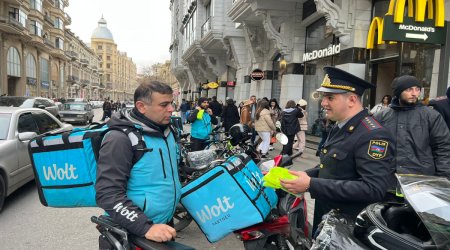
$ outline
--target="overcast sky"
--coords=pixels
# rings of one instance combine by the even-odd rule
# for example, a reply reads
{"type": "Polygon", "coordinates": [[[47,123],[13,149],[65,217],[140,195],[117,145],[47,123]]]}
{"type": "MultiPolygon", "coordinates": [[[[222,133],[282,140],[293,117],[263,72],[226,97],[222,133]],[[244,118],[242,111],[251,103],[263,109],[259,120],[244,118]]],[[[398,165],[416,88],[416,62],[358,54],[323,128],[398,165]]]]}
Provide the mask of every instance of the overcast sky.
{"type": "Polygon", "coordinates": [[[102,15],[106,19],[108,28],[112,33],[115,42],[118,46],[119,50],[128,54],[137,65],[139,71],[144,66],[159,62],[163,62],[170,59],[170,55],[169,51],[171,30],[171,16],[169,8],[169,1],[165,0],[129,0],[125,1],[115,0],[69,0],[69,7],[64,10],[72,17],[72,24],[68,27],[82,40],[86,43],[90,43],[90,39],[93,31],[98,26],[98,22],[102,15]]]}

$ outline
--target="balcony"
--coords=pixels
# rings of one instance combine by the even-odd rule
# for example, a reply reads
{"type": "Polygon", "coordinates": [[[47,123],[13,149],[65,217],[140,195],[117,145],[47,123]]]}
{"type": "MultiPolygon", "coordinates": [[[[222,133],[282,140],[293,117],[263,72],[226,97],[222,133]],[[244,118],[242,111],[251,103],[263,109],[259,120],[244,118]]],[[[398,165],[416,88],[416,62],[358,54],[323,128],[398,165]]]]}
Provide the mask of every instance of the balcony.
{"type": "Polygon", "coordinates": [[[26,28],[25,28],[24,24],[23,24],[13,17],[9,16],[0,16],[0,31],[4,31],[3,32],[12,34],[21,35],[25,32],[26,32],[26,28]]]}
{"type": "Polygon", "coordinates": [[[79,81],[79,77],[72,75],[68,75],[67,82],[74,83],[78,82],[79,81]]]}
{"type": "Polygon", "coordinates": [[[101,85],[97,82],[92,82],[91,86],[94,87],[98,87],[101,85]]]}
{"type": "Polygon", "coordinates": [[[70,16],[71,15],[69,15],[66,13],[65,12],[66,25],[68,25],[72,24],[72,20],[70,16]]]}
{"type": "Polygon", "coordinates": [[[45,44],[50,47],[53,48],[55,48],[55,46],[53,42],[49,39],[47,38],[42,39],[44,40],[44,44],[45,44]]]}
{"type": "Polygon", "coordinates": [[[89,85],[90,84],[90,80],[83,79],[80,81],[81,85],[80,83],[81,87],[85,87],[89,85]]]}
{"type": "Polygon", "coordinates": [[[200,43],[203,48],[207,50],[219,50],[223,49],[223,33],[224,27],[221,22],[217,22],[217,18],[216,20],[215,17],[211,16],[205,22],[202,26],[201,29],[201,38],[200,43]]]}
{"type": "Polygon", "coordinates": [[[87,67],[89,63],[90,62],[86,59],[80,59],[80,62],[82,66],[87,67]]]}
{"type": "Polygon", "coordinates": [[[106,86],[102,83],[100,83],[99,87],[101,88],[99,89],[104,89],[105,87],[106,86]]]}
{"type": "Polygon", "coordinates": [[[77,53],[73,51],[65,51],[66,56],[67,56],[73,61],[77,60],[78,58],[78,53],[77,53]]]}
{"type": "Polygon", "coordinates": [[[48,24],[53,27],[54,25],[54,21],[49,15],[45,15],[44,18],[44,19],[47,23],[48,24]]]}
{"type": "Polygon", "coordinates": [[[106,83],[106,88],[110,90],[114,89],[113,88],[113,84],[111,82],[107,82],[109,83],[106,83]]]}

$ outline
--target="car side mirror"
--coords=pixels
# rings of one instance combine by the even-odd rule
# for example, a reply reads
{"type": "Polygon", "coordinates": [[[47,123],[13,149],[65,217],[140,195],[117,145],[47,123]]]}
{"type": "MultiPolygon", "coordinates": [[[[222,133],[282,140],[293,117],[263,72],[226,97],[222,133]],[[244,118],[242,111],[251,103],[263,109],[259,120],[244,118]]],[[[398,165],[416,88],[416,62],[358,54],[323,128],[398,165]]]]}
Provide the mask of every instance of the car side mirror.
{"type": "Polygon", "coordinates": [[[45,105],[41,105],[43,104],[39,105],[38,104],[38,108],[43,109],[45,109],[45,105]]]}
{"type": "Polygon", "coordinates": [[[18,139],[21,141],[26,141],[34,139],[37,135],[37,133],[35,132],[23,132],[18,134],[18,139]]]}
{"type": "Polygon", "coordinates": [[[69,131],[73,130],[73,126],[71,124],[63,123],[62,125],[62,129],[63,127],[65,131],[69,131]]]}

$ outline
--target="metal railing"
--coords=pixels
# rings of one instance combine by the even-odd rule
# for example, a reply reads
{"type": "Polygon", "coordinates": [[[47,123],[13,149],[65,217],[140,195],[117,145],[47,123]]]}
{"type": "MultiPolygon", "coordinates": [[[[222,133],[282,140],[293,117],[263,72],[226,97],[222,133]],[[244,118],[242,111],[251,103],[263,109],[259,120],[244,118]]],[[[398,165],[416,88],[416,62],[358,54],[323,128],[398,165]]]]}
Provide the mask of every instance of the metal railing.
{"type": "Polygon", "coordinates": [[[201,38],[203,38],[211,29],[211,18],[210,16],[202,26],[201,29],[201,38]]]}

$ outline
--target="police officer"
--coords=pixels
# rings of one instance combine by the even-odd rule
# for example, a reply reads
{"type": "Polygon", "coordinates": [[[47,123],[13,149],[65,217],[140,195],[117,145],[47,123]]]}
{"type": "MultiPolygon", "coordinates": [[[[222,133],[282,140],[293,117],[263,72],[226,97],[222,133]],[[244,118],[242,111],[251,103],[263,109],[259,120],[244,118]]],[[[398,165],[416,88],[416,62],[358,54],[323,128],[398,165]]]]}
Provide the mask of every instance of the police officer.
{"type": "Polygon", "coordinates": [[[323,98],[321,104],[326,112],[326,118],[336,122],[320,152],[320,164],[315,168],[303,172],[289,171],[298,178],[294,180],[281,180],[281,184],[289,191],[295,193],[310,192],[311,196],[315,201],[313,232],[314,233],[324,214],[333,209],[337,209],[341,212],[355,218],[359,212],[369,204],[383,200],[388,188],[394,180],[395,165],[393,160],[394,144],[391,134],[374,119],[369,116],[368,110],[363,108],[361,98],[364,90],[375,86],[349,73],[334,67],[325,67],[324,70],[326,74],[320,88],[316,90],[322,94],[323,98]]]}

